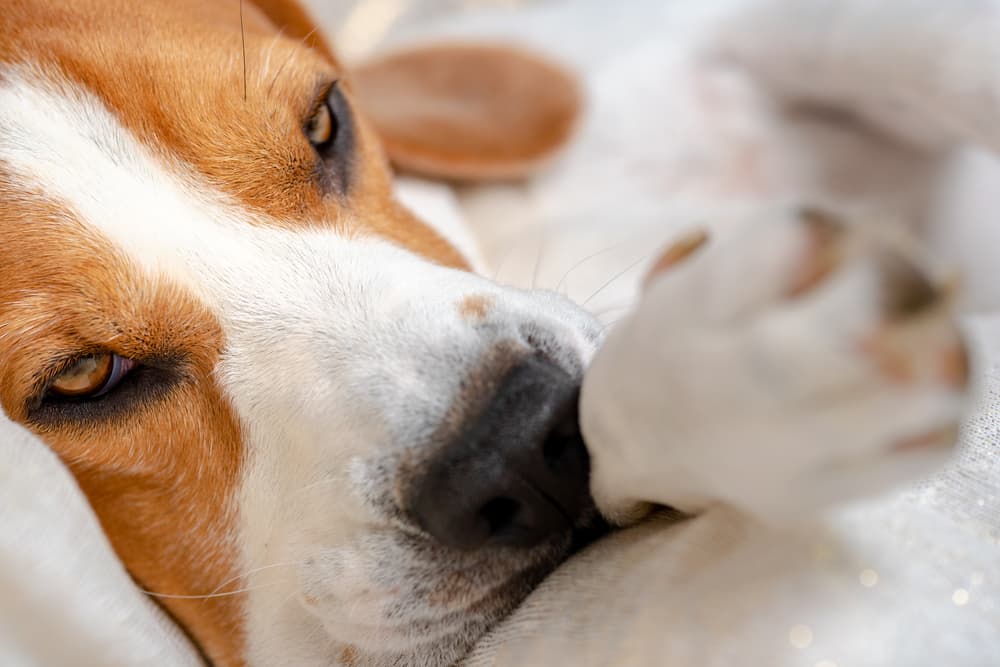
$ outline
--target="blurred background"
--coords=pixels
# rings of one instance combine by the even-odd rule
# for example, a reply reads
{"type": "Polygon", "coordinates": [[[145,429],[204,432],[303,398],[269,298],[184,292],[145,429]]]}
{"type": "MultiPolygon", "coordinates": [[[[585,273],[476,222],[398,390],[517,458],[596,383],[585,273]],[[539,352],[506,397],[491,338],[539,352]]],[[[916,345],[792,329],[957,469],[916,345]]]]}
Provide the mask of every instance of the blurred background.
{"type": "Polygon", "coordinates": [[[438,19],[446,16],[484,9],[503,11],[512,11],[526,6],[550,3],[554,0],[306,0],[305,4],[310,7],[315,17],[334,34],[339,53],[348,60],[358,59],[368,53],[395,28],[404,25],[438,19]]]}

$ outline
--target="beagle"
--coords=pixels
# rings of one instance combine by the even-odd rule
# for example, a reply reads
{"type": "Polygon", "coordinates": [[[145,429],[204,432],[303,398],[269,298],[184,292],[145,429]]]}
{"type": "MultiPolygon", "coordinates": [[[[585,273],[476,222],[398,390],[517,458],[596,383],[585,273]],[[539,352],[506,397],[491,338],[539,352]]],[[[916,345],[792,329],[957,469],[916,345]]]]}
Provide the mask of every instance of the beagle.
{"type": "MultiPolygon", "coordinates": [[[[566,142],[574,126],[581,99],[572,79],[557,68],[518,51],[458,45],[401,52],[347,73],[304,10],[288,0],[8,0],[0,19],[0,403],[4,412],[43,439],[71,470],[130,575],[182,626],[212,665],[451,665],[566,557],[576,533],[593,522],[588,459],[576,415],[582,376],[601,340],[602,329],[589,314],[554,292],[502,287],[476,274],[457,247],[396,200],[389,165],[450,180],[510,179],[528,174],[566,142]]],[[[793,220],[746,252],[710,264],[726,286],[754,274],[750,289],[690,289],[694,307],[679,369],[707,360],[724,371],[714,336],[778,294],[854,304],[867,332],[886,315],[882,297],[925,292],[922,281],[887,278],[882,254],[851,274],[830,261],[828,224],[793,220]]],[[[786,353],[788,336],[811,339],[812,327],[771,327],[739,329],[749,348],[786,353]]],[[[738,345],[727,352],[751,380],[776,367],[740,357],[738,345]]],[[[831,328],[830,350],[843,353],[845,332],[831,328]]],[[[665,255],[661,270],[693,252],[693,247],[665,255]]],[[[812,326],[819,311],[796,302],[812,326]]],[[[680,417],[705,414],[678,402],[680,417]]],[[[703,375],[714,391],[720,375],[703,375]]]]}
{"type": "Polygon", "coordinates": [[[0,20],[0,396],[4,412],[39,435],[70,468],[129,573],[157,600],[215,665],[450,664],[566,555],[573,528],[588,518],[587,459],[574,416],[580,378],[601,332],[589,315],[554,293],[504,289],[472,273],[460,252],[395,199],[386,154],[398,165],[438,176],[472,179],[522,176],[568,138],[580,103],[573,80],[556,68],[515,51],[459,45],[393,57],[352,74],[344,70],[305,12],[290,0],[73,0],[15,0],[6,4],[0,20]],[[464,89],[461,110],[447,96],[457,87],[464,89]]]}

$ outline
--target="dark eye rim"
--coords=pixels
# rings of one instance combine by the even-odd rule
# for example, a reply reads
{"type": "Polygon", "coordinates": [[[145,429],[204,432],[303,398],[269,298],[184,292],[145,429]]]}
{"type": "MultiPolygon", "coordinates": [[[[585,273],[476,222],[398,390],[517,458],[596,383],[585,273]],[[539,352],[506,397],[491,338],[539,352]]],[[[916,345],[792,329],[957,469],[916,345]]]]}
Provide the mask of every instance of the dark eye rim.
{"type": "Polygon", "coordinates": [[[316,101],[302,127],[303,135],[310,144],[318,158],[315,173],[318,182],[323,190],[342,195],[348,191],[352,178],[356,138],[352,111],[339,79],[335,79],[322,87],[316,101]],[[324,106],[328,109],[333,127],[329,139],[321,144],[315,144],[309,140],[309,126],[319,109],[324,106]]]}
{"type": "Polygon", "coordinates": [[[55,378],[82,358],[108,351],[90,351],[68,357],[52,367],[51,371],[44,376],[27,407],[27,421],[43,428],[68,426],[99,422],[122,418],[148,404],[165,398],[183,381],[189,377],[184,359],[172,356],[161,356],[139,359],[128,358],[135,364],[114,386],[86,396],[64,396],[50,392],[51,385],[55,378]]]}

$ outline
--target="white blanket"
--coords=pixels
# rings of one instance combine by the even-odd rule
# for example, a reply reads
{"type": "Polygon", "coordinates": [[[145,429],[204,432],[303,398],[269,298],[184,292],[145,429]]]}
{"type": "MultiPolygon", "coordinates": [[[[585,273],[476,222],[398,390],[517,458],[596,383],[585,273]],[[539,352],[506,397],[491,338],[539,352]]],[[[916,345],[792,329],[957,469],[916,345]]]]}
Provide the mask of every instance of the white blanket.
{"type": "MultiPolygon", "coordinates": [[[[546,581],[515,614],[481,643],[469,666],[578,665],[663,665],[804,667],[991,666],[1000,660],[1000,317],[970,325],[983,352],[977,365],[985,375],[965,429],[958,457],[944,471],[905,490],[817,515],[803,522],[774,524],[774,515],[758,520],[746,513],[716,504],[687,521],[667,516],[610,537],[577,556],[546,581]]],[[[689,464],[705,461],[678,451],[686,439],[666,432],[657,445],[689,464]]],[[[744,460],[740,467],[752,481],[755,468],[784,465],[768,459],[755,465],[736,451],[714,450],[719,457],[744,460]]],[[[670,453],[650,452],[649,466],[665,466],[661,478],[677,477],[670,453]]],[[[630,375],[634,392],[655,392],[662,388],[653,376],[630,375]]],[[[639,407],[630,414],[639,432],[644,422],[658,423],[658,415],[643,413],[639,407]]],[[[788,478],[784,501],[795,506],[803,492],[788,478]]],[[[621,357],[649,355],[649,350],[622,348],[621,357]]],[[[762,492],[745,483],[748,504],[762,492]]],[[[658,488],[659,497],[669,497],[676,489],[658,488]]],[[[747,444],[735,438],[733,448],[747,444]]]]}
{"type": "Polygon", "coordinates": [[[72,665],[82,667],[190,665],[202,664],[200,658],[178,628],[140,592],[114,554],[85,498],[63,464],[36,438],[0,414],[0,615],[0,664],[9,667],[72,665]]]}

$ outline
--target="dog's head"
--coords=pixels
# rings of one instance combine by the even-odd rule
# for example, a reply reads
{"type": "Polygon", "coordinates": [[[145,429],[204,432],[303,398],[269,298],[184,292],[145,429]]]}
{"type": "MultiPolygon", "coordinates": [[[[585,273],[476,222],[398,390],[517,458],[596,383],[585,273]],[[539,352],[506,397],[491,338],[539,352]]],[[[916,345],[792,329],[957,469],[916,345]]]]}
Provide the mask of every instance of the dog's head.
{"type": "Polygon", "coordinates": [[[576,105],[571,84],[541,63],[478,49],[431,50],[371,67],[356,79],[348,77],[301,9],[280,0],[226,0],[12,0],[0,14],[0,399],[5,413],[38,433],[70,467],[135,581],[155,595],[215,664],[444,664],[455,660],[486,627],[513,606],[560,559],[586,503],[586,456],[575,427],[576,386],[599,332],[588,317],[552,293],[507,290],[471,273],[452,245],[396,203],[382,145],[400,165],[450,176],[517,176],[564,140],[576,105]],[[440,96],[458,84],[478,91],[480,109],[458,108],[440,96]]]}

